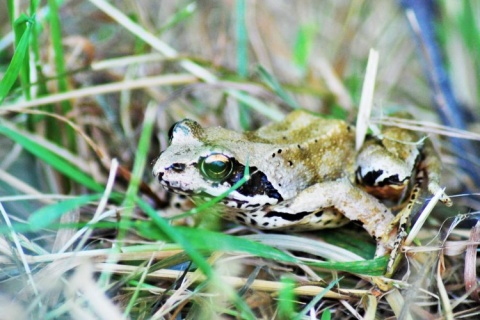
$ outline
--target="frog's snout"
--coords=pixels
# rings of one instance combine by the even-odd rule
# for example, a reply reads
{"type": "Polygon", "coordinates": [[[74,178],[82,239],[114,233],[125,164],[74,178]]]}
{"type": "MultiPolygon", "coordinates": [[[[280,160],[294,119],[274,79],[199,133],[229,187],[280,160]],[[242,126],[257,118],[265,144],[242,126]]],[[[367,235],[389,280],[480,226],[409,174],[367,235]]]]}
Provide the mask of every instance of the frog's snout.
{"type": "Polygon", "coordinates": [[[171,164],[167,167],[163,167],[159,166],[159,168],[154,173],[160,183],[169,189],[174,188],[181,188],[181,180],[182,180],[180,175],[185,173],[186,169],[186,164],[178,162],[171,164]]]}
{"type": "Polygon", "coordinates": [[[172,189],[172,187],[171,183],[167,180],[164,179],[164,174],[166,173],[163,171],[161,171],[156,174],[157,178],[161,185],[168,190],[172,189]]]}

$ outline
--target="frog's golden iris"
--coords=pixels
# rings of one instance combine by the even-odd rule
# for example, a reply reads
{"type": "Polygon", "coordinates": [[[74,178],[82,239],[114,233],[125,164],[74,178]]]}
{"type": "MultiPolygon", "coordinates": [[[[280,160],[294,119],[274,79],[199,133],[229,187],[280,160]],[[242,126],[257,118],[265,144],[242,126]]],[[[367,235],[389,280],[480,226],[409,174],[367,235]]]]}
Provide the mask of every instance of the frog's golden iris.
{"type": "Polygon", "coordinates": [[[228,157],[220,153],[214,153],[200,160],[200,169],[203,176],[208,179],[214,181],[221,181],[225,179],[232,173],[233,167],[233,161],[228,157]]]}

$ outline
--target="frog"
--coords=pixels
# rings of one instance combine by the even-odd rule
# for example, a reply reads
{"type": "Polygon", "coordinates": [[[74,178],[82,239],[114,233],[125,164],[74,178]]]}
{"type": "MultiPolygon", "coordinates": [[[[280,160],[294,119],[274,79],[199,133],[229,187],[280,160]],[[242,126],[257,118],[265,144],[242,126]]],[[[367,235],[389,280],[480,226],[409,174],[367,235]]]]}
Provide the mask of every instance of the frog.
{"type": "MultiPolygon", "coordinates": [[[[381,137],[370,135],[358,151],[355,147],[355,128],[344,120],[320,117],[306,110],[296,110],[287,115],[283,120],[265,125],[254,131],[237,132],[220,127],[203,127],[196,121],[185,119],[174,124],[169,131],[169,145],[156,160],[153,169],[153,174],[168,191],[190,197],[195,201],[205,201],[221,195],[226,195],[216,206],[223,218],[258,229],[269,230],[307,231],[341,227],[351,221],[357,221],[377,242],[376,257],[392,250],[398,240],[398,232],[395,228],[396,217],[391,205],[408,201],[409,210],[416,199],[422,181],[426,178],[428,182],[428,190],[434,194],[440,189],[441,162],[430,141],[420,139],[416,132],[394,127],[384,128],[381,137]],[[233,191],[232,187],[248,173],[247,181],[233,191]]],[[[441,200],[449,206],[452,202],[444,193],[441,200]]]]}

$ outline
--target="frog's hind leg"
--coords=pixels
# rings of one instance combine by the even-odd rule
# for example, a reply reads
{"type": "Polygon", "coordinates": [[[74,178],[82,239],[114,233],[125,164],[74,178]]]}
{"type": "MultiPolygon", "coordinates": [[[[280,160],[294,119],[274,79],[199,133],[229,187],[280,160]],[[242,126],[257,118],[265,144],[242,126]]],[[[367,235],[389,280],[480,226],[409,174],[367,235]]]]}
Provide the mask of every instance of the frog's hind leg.
{"type": "Polygon", "coordinates": [[[416,204],[419,198],[422,191],[424,172],[421,170],[419,170],[416,176],[414,184],[410,192],[406,206],[401,210],[392,222],[390,226],[393,229],[398,223],[398,229],[397,234],[394,241],[387,266],[386,276],[390,277],[395,269],[396,266],[400,260],[399,252],[408,234],[407,231],[409,225],[410,219],[414,205],[416,204]]]}
{"type": "MultiPolygon", "coordinates": [[[[418,200],[423,189],[424,178],[426,178],[428,183],[427,188],[430,193],[435,194],[441,189],[440,184],[441,161],[440,160],[432,145],[431,141],[427,140],[422,150],[422,159],[418,165],[417,173],[415,177],[415,181],[410,191],[406,206],[397,214],[391,225],[392,230],[398,223],[398,231],[392,249],[387,267],[387,276],[391,276],[400,259],[398,254],[403,243],[408,234],[407,231],[410,217],[414,206],[418,200]]],[[[452,205],[451,199],[446,193],[442,191],[441,202],[448,206],[452,205]]]]}

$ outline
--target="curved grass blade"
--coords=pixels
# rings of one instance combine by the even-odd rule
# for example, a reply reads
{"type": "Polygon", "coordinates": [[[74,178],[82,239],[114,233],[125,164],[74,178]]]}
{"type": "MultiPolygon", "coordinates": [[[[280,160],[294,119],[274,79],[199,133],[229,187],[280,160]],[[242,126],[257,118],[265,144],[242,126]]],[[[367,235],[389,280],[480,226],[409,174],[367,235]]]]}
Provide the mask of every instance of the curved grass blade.
{"type": "MultiPolygon", "coordinates": [[[[11,61],[6,71],[4,76],[0,82],[0,104],[2,103],[12,87],[21,71],[25,63],[25,58],[27,56],[29,44],[31,30],[35,20],[35,16],[30,17],[30,18],[25,15],[21,15],[15,22],[15,25],[19,25],[25,23],[26,27],[23,33],[18,42],[15,52],[11,61]]],[[[28,60],[26,62],[28,65],[28,60]]]]}
{"type": "Polygon", "coordinates": [[[156,109],[154,104],[150,103],[145,112],[143,126],[137,149],[135,156],[134,167],[133,165],[132,173],[126,193],[125,199],[123,205],[126,209],[123,214],[121,223],[125,224],[125,228],[121,228],[117,237],[118,241],[123,241],[126,234],[126,232],[131,224],[131,220],[134,206],[145,167],[148,152],[152,135],[156,109]]]}
{"type": "Polygon", "coordinates": [[[19,43],[27,29],[30,28],[29,32],[28,43],[25,54],[23,60],[21,64],[20,77],[21,86],[25,97],[27,100],[31,100],[30,87],[30,50],[29,50],[31,43],[33,27],[33,23],[29,23],[29,18],[22,14],[15,22],[13,25],[15,37],[15,47],[18,47],[19,43]]]}
{"type": "MultiPolygon", "coordinates": [[[[303,310],[294,318],[292,319],[298,320],[302,319],[302,317],[306,315],[307,312],[311,309],[322,299],[324,295],[330,291],[342,278],[340,278],[333,281],[323,290],[309,302],[307,306],[305,306],[303,310]]],[[[329,317],[329,313],[327,313],[326,315],[324,311],[325,317],[329,317]]],[[[322,313],[322,319],[324,319],[324,315],[322,313]]]]}
{"type": "Polygon", "coordinates": [[[97,182],[90,176],[73,164],[69,162],[59,155],[39,144],[27,136],[18,131],[4,125],[0,121],[0,134],[4,135],[19,144],[28,151],[54,168],[66,176],[91,190],[99,192],[103,192],[104,186],[97,182]]]}
{"type": "Polygon", "coordinates": [[[348,272],[358,274],[373,276],[380,276],[384,274],[386,270],[386,266],[388,261],[388,255],[383,257],[377,258],[372,260],[368,260],[345,262],[304,262],[304,264],[311,266],[318,267],[324,269],[348,272]]]}
{"type": "MultiPolygon", "coordinates": [[[[174,229],[177,234],[181,235],[184,240],[189,242],[193,246],[196,251],[201,250],[211,252],[218,251],[247,253],[268,259],[290,263],[303,264],[329,270],[344,271],[352,273],[374,276],[378,276],[384,274],[388,257],[383,257],[372,260],[343,262],[321,261],[311,261],[305,262],[282,251],[273,247],[249,240],[217,232],[201,229],[197,229],[185,227],[169,227],[174,229]]],[[[149,222],[142,222],[137,224],[137,230],[142,236],[153,239],[165,239],[165,235],[149,222]]]]}
{"type": "Polygon", "coordinates": [[[159,30],[159,34],[163,33],[168,30],[172,28],[176,25],[186,20],[195,13],[196,9],[197,9],[197,5],[195,2],[191,2],[179,10],[173,15],[161,26],[159,30]]]}
{"type": "Polygon", "coordinates": [[[294,109],[300,109],[300,107],[296,101],[285,91],[277,79],[271,74],[262,66],[258,66],[258,71],[264,83],[265,83],[282,99],[291,107],[294,109]]]}
{"type": "Polygon", "coordinates": [[[30,216],[28,220],[32,230],[35,231],[47,227],[57,220],[63,215],[84,205],[88,203],[100,199],[101,195],[96,194],[92,195],[81,196],[43,207],[35,212],[30,216]]]}

